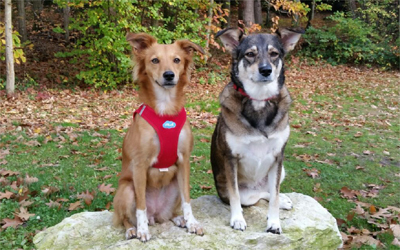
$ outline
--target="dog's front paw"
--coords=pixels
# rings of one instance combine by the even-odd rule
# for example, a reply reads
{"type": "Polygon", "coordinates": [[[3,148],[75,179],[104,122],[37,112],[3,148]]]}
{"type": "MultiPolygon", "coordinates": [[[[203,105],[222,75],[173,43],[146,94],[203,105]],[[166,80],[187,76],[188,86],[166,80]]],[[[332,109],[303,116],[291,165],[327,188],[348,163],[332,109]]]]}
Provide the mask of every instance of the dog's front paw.
{"type": "Polygon", "coordinates": [[[187,220],[189,221],[186,221],[186,226],[188,230],[189,233],[193,233],[199,235],[204,235],[204,231],[200,223],[195,220],[190,220],[192,221],[187,220]]]}
{"type": "Polygon", "coordinates": [[[136,228],[134,227],[127,229],[125,235],[126,240],[128,240],[133,239],[137,237],[136,228]]]}
{"type": "Polygon", "coordinates": [[[286,210],[290,210],[294,207],[293,206],[292,202],[289,197],[284,194],[279,194],[279,198],[280,208],[286,210]]]}
{"type": "Polygon", "coordinates": [[[148,227],[147,229],[141,228],[143,229],[138,229],[136,237],[141,241],[144,242],[146,242],[150,240],[151,236],[148,230],[148,227]]]}
{"type": "Polygon", "coordinates": [[[185,221],[183,216],[176,216],[178,217],[174,217],[172,220],[176,226],[183,228],[186,227],[186,221],[185,221]]]}
{"type": "Polygon", "coordinates": [[[247,225],[242,215],[237,217],[232,217],[230,223],[231,227],[236,230],[239,230],[244,231],[246,229],[247,225]]]}
{"type": "Polygon", "coordinates": [[[275,234],[281,234],[282,232],[281,226],[279,220],[279,219],[277,220],[268,220],[267,225],[266,233],[267,232],[269,232],[275,234]]]}

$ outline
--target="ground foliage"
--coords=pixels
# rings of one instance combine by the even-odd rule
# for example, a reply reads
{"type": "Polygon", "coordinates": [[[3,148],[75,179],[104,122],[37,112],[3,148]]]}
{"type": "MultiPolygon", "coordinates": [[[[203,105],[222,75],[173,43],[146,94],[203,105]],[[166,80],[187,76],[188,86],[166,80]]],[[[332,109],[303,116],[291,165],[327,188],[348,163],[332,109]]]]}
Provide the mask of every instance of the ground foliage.
{"type": "MultiPolygon", "coordinates": [[[[292,133],[286,152],[286,165],[288,176],[282,187],[283,192],[300,192],[313,196],[336,217],[345,243],[344,248],[395,248],[399,246],[399,180],[400,176],[398,150],[398,98],[399,92],[396,83],[400,73],[345,66],[333,66],[319,62],[308,62],[292,56],[288,61],[287,80],[294,102],[291,112],[292,133]]],[[[29,88],[8,99],[2,91],[0,98],[0,160],[1,244],[7,248],[31,248],[33,237],[37,231],[53,225],[74,213],[86,210],[93,211],[112,209],[112,198],[115,191],[120,166],[122,138],[130,122],[133,109],[139,105],[135,88],[125,87],[121,89],[109,91],[77,88],[73,89],[29,88]]],[[[229,56],[218,55],[212,58],[207,68],[197,68],[187,89],[187,111],[195,136],[195,149],[191,158],[191,193],[193,198],[206,194],[215,194],[209,160],[210,137],[218,114],[218,94],[228,81],[229,71],[229,56]]]]}

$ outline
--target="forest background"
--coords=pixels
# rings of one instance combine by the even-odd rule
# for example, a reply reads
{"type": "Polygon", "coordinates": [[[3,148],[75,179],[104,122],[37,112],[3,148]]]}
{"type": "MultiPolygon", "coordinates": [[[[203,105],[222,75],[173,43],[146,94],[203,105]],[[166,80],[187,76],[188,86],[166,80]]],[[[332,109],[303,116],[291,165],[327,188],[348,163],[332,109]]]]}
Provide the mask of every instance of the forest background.
{"type": "Polygon", "coordinates": [[[313,196],[336,217],[345,243],[344,248],[382,248],[399,249],[400,232],[399,217],[399,179],[400,175],[398,97],[400,41],[399,34],[399,2],[395,0],[248,0],[244,1],[182,0],[153,0],[149,1],[121,0],[1,0],[0,5],[0,162],[0,244],[7,249],[33,248],[32,238],[38,231],[51,226],[74,213],[86,210],[94,211],[112,209],[112,197],[117,185],[122,140],[133,111],[138,105],[136,86],[132,84],[131,73],[130,47],[125,38],[127,32],[146,32],[156,37],[159,43],[170,43],[177,39],[188,39],[201,45],[207,52],[206,56],[196,58],[192,81],[187,90],[187,106],[196,141],[192,159],[191,198],[206,194],[215,194],[209,160],[210,137],[219,111],[218,94],[229,81],[230,57],[214,38],[217,31],[226,27],[241,27],[246,33],[261,32],[273,32],[279,27],[303,28],[305,32],[295,51],[287,57],[287,82],[294,100],[291,116],[292,135],[286,151],[286,165],[288,176],[282,188],[284,192],[298,192],[313,196]],[[15,67],[15,87],[7,90],[5,5],[11,2],[12,18],[13,63],[15,67]]]}

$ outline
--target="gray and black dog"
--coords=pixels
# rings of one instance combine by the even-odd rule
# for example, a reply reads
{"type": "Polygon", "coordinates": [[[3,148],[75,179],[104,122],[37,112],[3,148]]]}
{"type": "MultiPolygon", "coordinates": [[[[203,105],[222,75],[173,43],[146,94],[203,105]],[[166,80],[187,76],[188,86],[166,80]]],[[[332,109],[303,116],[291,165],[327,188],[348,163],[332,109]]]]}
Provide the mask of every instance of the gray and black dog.
{"type": "Polygon", "coordinates": [[[231,82],[224,88],[219,97],[221,110],[212,139],[211,152],[211,162],[216,188],[219,196],[223,202],[230,204],[231,212],[230,226],[238,230],[245,230],[247,225],[242,213],[242,206],[249,206],[255,204],[261,199],[269,200],[269,206],[266,231],[276,234],[282,233],[279,217],[279,208],[286,209],[292,209],[292,202],[285,194],[279,194],[280,184],[285,176],[283,161],[284,149],[290,133],[288,111],[291,101],[289,93],[285,85],[284,66],[284,56],[295,47],[303,32],[286,29],[282,29],[275,34],[257,34],[244,37],[239,29],[230,28],[221,31],[217,34],[228,51],[232,52],[231,82]]]}

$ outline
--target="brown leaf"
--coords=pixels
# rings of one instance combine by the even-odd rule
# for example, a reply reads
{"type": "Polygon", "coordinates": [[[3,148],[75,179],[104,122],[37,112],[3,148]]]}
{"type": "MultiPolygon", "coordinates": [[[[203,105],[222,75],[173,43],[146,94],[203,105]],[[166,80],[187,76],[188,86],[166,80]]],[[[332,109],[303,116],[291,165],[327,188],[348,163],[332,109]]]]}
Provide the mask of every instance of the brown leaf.
{"type": "Polygon", "coordinates": [[[364,209],[359,205],[357,205],[355,209],[351,210],[353,211],[358,215],[364,215],[365,213],[364,209]]]}
{"type": "Polygon", "coordinates": [[[200,141],[205,143],[210,142],[210,140],[205,138],[201,138],[200,141]]]}
{"type": "Polygon", "coordinates": [[[392,224],[390,225],[390,229],[393,233],[393,236],[398,239],[400,240],[400,225],[398,224],[392,224]]]}
{"type": "Polygon", "coordinates": [[[346,216],[347,221],[352,221],[356,213],[353,211],[349,213],[348,212],[347,218],[346,216]]]}
{"type": "Polygon", "coordinates": [[[314,168],[313,169],[309,169],[303,168],[302,170],[306,172],[306,174],[314,179],[318,177],[320,172],[320,171],[314,168]]]}
{"type": "Polygon", "coordinates": [[[78,200],[79,199],[83,199],[85,203],[85,204],[89,205],[91,204],[94,197],[93,194],[89,193],[89,192],[87,189],[86,192],[82,192],[81,194],[77,195],[78,200]]]}
{"type": "Polygon", "coordinates": [[[11,192],[6,190],[6,192],[4,193],[0,192],[0,200],[5,199],[3,198],[8,199],[9,199],[15,194],[11,192]]]}
{"type": "Polygon", "coordinates": [[[322,192],[323,191],[321,187],[321,184],[320,183],[316,183],[313,188],[313,191],[316,192],[322,192]]]}
{"type": "Polygon", "coordinates": [[[207,171],[207,174],[212,174],[213,172],[211,169],[207,171]]]}
{"type": "Polygon", "coordinates": [[[5,223],[2,227],[4,229],[9,228],[7,227],[11,227],[15,228],[18,227],[18,226],[23,224],[23,222],[20,218],[16,216],[14,219],[6,219],[8,218],[3,219],[4,224],[5,223]]]}
{"type": "Polygon", "coordinates": [[[200,188],[204,190],[209,190],[213,187],[212,186],[200,185],[200,188]]]}
{"type": "Polygon", "coordinates": [[[60,203],[52,201],[51,199],[49,203],[45,203],[47,206],[51,208],[52,207],[59,207],[62,205],[60,203]]]}
{"type": "Polygon", "coordinates": [[[81,207],[81,203],[82,202],[78,201],[74,203],[71,203],[68,209],[70,211],[76,210],[77,209],[81,207]]]}
{"type": "Polygon", "coordinates": [[[116,188],[111,188],[112,184],[105,185],[104,183],[98,186],[99,191],[100,191],[107,194],[108,195],[116,190],[114,189],[116,188]]]}
{"type": "Polygon", "coordinates": [[[19,204],[21,207],[27,207],[33,204],[33,202],[32,201],[28,201],[24,199],[25,200],[20,201],[19,204]]]}
{"type": "Polygon", "coordinates": [[[21,173],[17,171],[16,172],[8,170],[2,169],[0,171],[0,175],[5,176],[5,177],[8,176],[13,176],[18,175],[21,173]]]}
{"type": "Polygon", "coordinates": [[[13,213],[17,216],[23,221],[28,221],[29,218],[35,215],[36,214],[32,214],[28,213],[27,209],[24,207],[20,207],[20,212],[18,213],[13,213]]]}
{"type": "Polygon", "coordinates": [[[55,193],[59,191],[60,191],[60,189],[56,187],[49,186],[42,190],[42,194],[43,193],[47,195],[51,195],[49,194],[55,193]]]}
{"type": "Polygon", "coordinates": [[[30,177],[27,173],[26,176],[24,180],[24,183],[28,185],[29,185],[31,184],[39,181],[38,178],[34,177],[30,177]]]}
{"type": "Polygon", "coordinates": [[[371,214],[375,214],[376,213],[376,209],[374,205],[371,205],[369,208],[370,215],[371,214]]]}
{"type": "Polygon", "coordinates": [[[354,190],[351,190],[346,187],[342,187],[340,191],[343,194],[342,197],[350,199],[356,198],[357,196],[354,190]]]}

